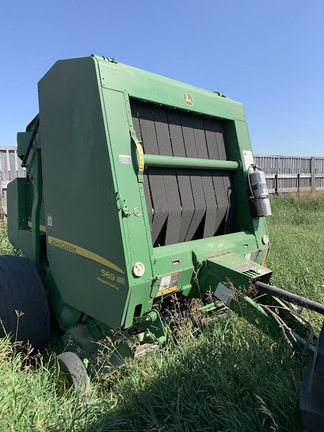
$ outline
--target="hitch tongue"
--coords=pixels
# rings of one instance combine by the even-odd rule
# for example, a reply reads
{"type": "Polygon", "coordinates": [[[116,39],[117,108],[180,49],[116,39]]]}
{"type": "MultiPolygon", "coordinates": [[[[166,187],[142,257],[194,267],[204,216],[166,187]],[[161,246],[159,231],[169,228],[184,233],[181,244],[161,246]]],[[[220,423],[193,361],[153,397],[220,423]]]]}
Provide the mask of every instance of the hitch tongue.
{"type": "Polygon", "coordinates": [[[324,315],[324,305],[321,304],[300,296],[289,292],[259,281],[258,281],[253,285],[260,291],[282,299],[294,304],[314,311],[323,315],[324,315]]]}

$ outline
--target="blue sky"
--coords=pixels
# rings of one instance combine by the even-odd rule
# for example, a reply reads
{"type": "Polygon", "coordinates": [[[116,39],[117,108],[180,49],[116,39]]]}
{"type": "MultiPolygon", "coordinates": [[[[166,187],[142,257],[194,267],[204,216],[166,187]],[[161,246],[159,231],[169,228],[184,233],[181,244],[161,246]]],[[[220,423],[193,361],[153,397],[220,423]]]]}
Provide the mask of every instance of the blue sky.
{"type": "Polygon", "coordinates": [[[17,0],[9,2],[2,0],[0,12],[0,39],[1,49],[0,88],[0,146],[16,145],[16,131],[22,131],[38,111],[37,82],[57,60],[97,54],[115,58],[121,62],[210,90],[219,91],[231,98],[242,102],[245,106],[253,149],[256,154],[275,154],[305,156],[324,156],[324,2],[320,0],[303,1],[299,0],[210,0],[190,1],[106,0],[17,0]]]}

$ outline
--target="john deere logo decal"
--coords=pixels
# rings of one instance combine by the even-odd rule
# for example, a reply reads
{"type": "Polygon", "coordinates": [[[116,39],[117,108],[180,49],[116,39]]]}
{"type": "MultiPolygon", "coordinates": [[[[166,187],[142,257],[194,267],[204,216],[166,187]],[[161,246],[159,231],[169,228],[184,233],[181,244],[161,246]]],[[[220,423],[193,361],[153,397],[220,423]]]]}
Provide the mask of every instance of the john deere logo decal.
{"type": "Polygon", "coordinates": [[[184,96],[184,101],[187,105],[192,106],[194,105],[193,98],[190,94],[186,93],[184,93],[183,98],[184,96]]]}

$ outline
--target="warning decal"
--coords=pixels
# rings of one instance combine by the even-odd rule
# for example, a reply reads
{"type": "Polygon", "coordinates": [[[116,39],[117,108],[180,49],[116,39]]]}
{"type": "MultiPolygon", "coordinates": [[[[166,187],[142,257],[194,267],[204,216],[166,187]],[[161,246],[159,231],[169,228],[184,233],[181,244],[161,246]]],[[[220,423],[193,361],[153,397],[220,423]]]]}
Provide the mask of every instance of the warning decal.
{"type": "Polygon", "coordinates": [[[252,164],[253,166],[253,156],[251,151],[244,150],[243,153],[243,155],[245,163],[246,169],[248,169],[252,164]]]}
{"type": "Polygon", "coordinates": [[[244,255],[245,258],[252,261],[255,261],[256,257],[257,257],[258,251],[253,251],[255,252],[251,252],[244,255]]]}
{"type": "Polygon", "coordinates": [[[48,234],[52,234],[53,221],[53,217],[51,213],[50,215],[48,212],[47,217],[47,232],[48,234]]]}
{"type": "Polygon", "coordinates": [[[179,272],[166,276],[162,277],[161,280],[159,290],[159,292],[162,291],[173,288],[176,288],[177,286],[180,274],[180,272],[179,272]]]}

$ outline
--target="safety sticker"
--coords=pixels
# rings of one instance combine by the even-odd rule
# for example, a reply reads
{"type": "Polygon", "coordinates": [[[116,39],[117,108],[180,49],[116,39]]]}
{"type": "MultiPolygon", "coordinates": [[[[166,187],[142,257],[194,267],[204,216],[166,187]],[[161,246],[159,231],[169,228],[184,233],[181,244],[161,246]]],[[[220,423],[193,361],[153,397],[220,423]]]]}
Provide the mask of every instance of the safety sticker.
{"type": "Polygon", "coordinates": [[[255,252],[251,252],[244,255],[246,259],[253,261],[255,261],[256,257],[257,257],[258,251],[253,251],[255,252]]]}
{"type": "Polygon", "coordinates": [[[118,276],[117,277],[117,282],[121,284],[125,284],[125,278],[118,276]]]}
{"type": "Polygon", "coordinates": [[[251,151],[244,150],[243,153],[243,155],[245,163],[246,169],[248,169],[253,163],[253,156],[251,151]]]}
{"type": "Polygon", "coordinates": [[[125,164],[131,164],[131,157],[128,155],[119,155],[119,159],[120,163],[125,164]]]}
{"type": "Polygon", "coordinates": [[[176,288],[179,280],[180,272],[179,272],[166,276],[162,277],[161,280],[159,290],[159,292],[162,291],[173,288],[176,288]]]}
{"type": "Polygon", "coordinates": [[[52,214],[47,214],[47,230],[48,234],[51,234],[52,232],[53,222],[53,218],[52,214]]]}

